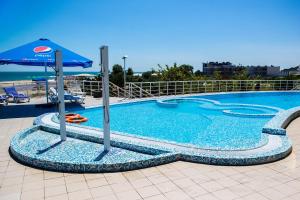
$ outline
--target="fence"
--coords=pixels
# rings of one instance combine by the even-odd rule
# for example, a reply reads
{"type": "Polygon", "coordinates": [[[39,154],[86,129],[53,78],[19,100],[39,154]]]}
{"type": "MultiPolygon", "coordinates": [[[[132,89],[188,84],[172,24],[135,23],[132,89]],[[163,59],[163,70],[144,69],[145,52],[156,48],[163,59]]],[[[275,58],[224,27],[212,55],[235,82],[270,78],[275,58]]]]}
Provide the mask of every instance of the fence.
{"type": "MultiPolygon", "coordinates": [[[[287,90],[300,89],[300,80],[202,80],[198,81],[170,81],[148,82],[126,82],[126,90],[125,90],[110,82],[110,96],[126,98],[139,98],[170,95],[178,95],[198,93],[219,92],[244,91],[259,91],[282,90],[287,90]]],[[[26,94],[32,97],[39,96],[45,96],[45,83],[37,83],[30,81],[18,81],[14,82],[0,82],[0,90],[1,92],[3,87],[15,86],[17,90],[26,94]]],[[[83,91],[88,95],[101,97],[102,93],[102,85],[101,81],[91,81],[69,80],[65,80],[65,86],[72,91],[74,89],[83,91]]],[[[56,83],[53,81],[49,81],[49,87],[55,87],[56,83]]]]}
{"type": "Polygon", "coordinates": [[[144,94],[155,96],[176,95],[180,95],[197,93],[220,92],[246,91],[260,91],[283,90],[287,90],[300,89],[300,80],[200,80],[198,81],[170,81],[148,82],[127,82],[126,87],[130,95],[134,90],[136,94],[140,89],[140,97],[146,97],[144,94]]]}
{"type": "MultiPolygon", "coordinates": [[[[46,84],[45,82],[23,81],[16,81],[12,82],[0,82],[0,94],[4,94],[3,88],[5,87],[9,87],[14,86],[18,92],[24,93],[25,94],[31,97],[35,97],[44,96],[46,95],[46,84]]],[[[101,97],[102,95],[102,82],[100,81],[92,81],[72,80],[64,80],[65,89],[67,90],[76,92],[79,91],[85,92],[88,96],[89,95],[97,97],[101,97]]],[[[129,97],[129,93],[123,89],[112,83],[110,83],[110,96],[115,97],[129,97]]],[[[48,88],[52,87],[56,87],[56,82],[53,80],[49,80],[48,83],[48,88]]]]}
{"type": "MultiPolygon", "coordinates": [[[[44,82],[23,81],[16,81],[12,82],[12,81],[10,82],[0,82],[0,94],[4,93],[3,88],[5,87],[9,87],[14,86],[18,92],[20,92],[25,94],[28,96],[32,97],[41,96],[45,96],[46,92],[45,87],[46,89],[46,83],[44,82]]],[[[48,84],[49,88],[51,87],[55,87],[56,85],[57,84],[53,81],[49,81],[48,84]]]]}

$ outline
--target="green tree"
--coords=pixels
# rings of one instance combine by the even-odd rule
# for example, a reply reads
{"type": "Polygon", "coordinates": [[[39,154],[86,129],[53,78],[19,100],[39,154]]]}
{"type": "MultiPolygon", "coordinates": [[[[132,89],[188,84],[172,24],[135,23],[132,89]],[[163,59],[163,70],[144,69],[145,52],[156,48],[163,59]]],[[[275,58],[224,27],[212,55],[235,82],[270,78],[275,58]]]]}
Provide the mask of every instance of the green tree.
{"type": "Polygon", "coordinates": [[[190,80],[193,76],[193,66],[184,64],[179,66],[178,67],[177,63],[174,63],[173,66],[166,65],[164,69],[161,65],[157,65],[159,66],[159,71],[160,79],[166,81],[173,81],[190,80]]]}
{"type": "Polygon", "coordinates": [[[126,81],[130,82],[135,81],[136,81],[133,70],[131,69],[133,68],[128,68],[128,69],[126,73],[126,81]]]}
{"type": "Polygon", "coordinates": [[[179,70],[183,73],[185,77],[192,77],[193,75],[193,66],[185,64],[179,66],[179,70]]]}
{"type": "Polygon", "coordinates": [[[134,74],[133,69],[129,67],[126,74],[128,75],[126,76],[133,76],[134,74]]]}
{"type": "Polygon", "coordinates": [[[198,71],[195,71],[194,75],[197,76],[202,76],[202,72],[200,70],[196,70],[198,71]]]}
{"type": "Polygon", "coordinates": [[[118,64],[114,64],[116,65],[113,65],[111,74],[110,75],[110,81],[119,86],[122,87],[124,86],[124,72],[122,66],[118,64]]]}
{"type": "Polygon", "coordinates": [[[215,72],[214,70],[213,77],[215,80],[222,80],[223,77],[222,76],[221,71],[217,70],[215,72]]]}
{"type": "Polygon", "coordinates": [[[233,78],[233,79],[240,80],[247,80],[249,78],[248,74],[248,70],[246,69],[240,69],[242,70],[238,70],[234,73],[233,78]]]}

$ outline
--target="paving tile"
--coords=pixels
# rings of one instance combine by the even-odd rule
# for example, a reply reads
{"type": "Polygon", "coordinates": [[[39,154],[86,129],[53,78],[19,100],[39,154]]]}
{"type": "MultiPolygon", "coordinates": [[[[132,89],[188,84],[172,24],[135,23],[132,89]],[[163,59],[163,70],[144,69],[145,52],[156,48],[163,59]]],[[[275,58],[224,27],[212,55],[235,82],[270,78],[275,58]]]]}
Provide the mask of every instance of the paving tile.
{"type": "Polygon", "coordinates": [[[91,180],[100,178],[104,178],[104,175],[101,173],[96,173],[98,174],[92,173],[90,174],[84,174],[85,179],[87,180],[91,180]]]}
{"type": "Polygon", "coordinates": [[[270,200],[261,194],[257,193],[253,193],[251,194],[250,194],[241,198],[244,200],[270,200]]]}
{"type": "Polygon", "coordinates": [[[262,191],[260,191],[260,195],[261,194],[266,197],[273,200],[278,200],[283,199],[287,196],[283,194],[272,188],[267,189],[262,191]]]}
{"type": "Polygon", "coordinates": [[[181,179],[175,180],[172,182],[174,183],[181,188],[182,188],[186,187],[191,186],[196,184],[189,178],[185,178],[181,179]]]}
{"type": "Polygon", "coordinates": [[[45,172],[44,175],[44,179],[49,179],[63,177],[63,174],[62,173],[52,172],[45,172]]]}
{"type": "Polygon", "coordinates": [[[137,191],[142,198],[144,198],[160,194],[160,191],[154,186],[145,186],[147,187],[138,188],[137,191]]]}
{"type": "Polygon", "coordinates": [[[122,183],[118,184],[114,184],[110,185],[115,193],[123,192],[127,191],[132,190],[134,189],[132,185],[128,183],[122,183]]]}
{"type": "Polygon", "coordinates": [[[111,187],[109,186],[100,186],[102,187],[91,188],[90,191],[92,195],[94,198],[99,197],[109,196],[114,195],[114,193],[111,187]]]}
{"type": "Polygon", "coordinates": [[[45,183],[45,187],[49,187],[61,185],[65,185],[65,182],[64,177],[60,177],[60,178],[47,179],[43,182],[45,183]]]}
{"type": "Polygon", "coordinates": [[[232,200],[238,198],[239,196],[235,194],[228,189],[224,189],[220,190],[213,192],[213,196],[214,194],[218,199],[227,200],[232,200]]]}
{"type": "Polygon", "coordinates": [[[77,174],[73,175],[67,176],[64,177],[65,181],[67,184],[70,183],[81,182],[85,181],[85,177],[81,174],[77,174]]]}
{"type": "Polygon", "coordinates": [[[154,184],[155,184],[161,183],[166,182],[170,180],[164,176],[160,174],[156,174],[158,175],[149,176],[148,179],[154,184]]]}
{"type": "Polygon", "coordinates": [[[42,170],[29,167],[28,166],[25,170],[25,176],[37,174],[41,174],[44,172],[42,170]]]}
{"type": "Polygon", "coordinates": [[[63,194],[59,195],[49,197],[46,197],[45,200],[68,200],[68,195],[66,194],[63,194]]]}
{"type": "Polygon", "coordinates": [[[230,186],[228,189],[235,194],[241,197],[248,195],[252,193],[254,193],[254,189],[253,191],[252,189],[241,184],[238,185],[230,186]]]}
{"type": "Polygon", "coordinates": [[[44,188],[44,181],[34,181],[36,182],[32,182],[23,184],[22,191],[28,191],[33,190],[40,189],[44,188]]]}
{"type": "Polygon", "coordinates": [[[111,177],[106,177],[107,182],[110,184],[118,183],[127,182],[127,179],[123,176],[109,176],[111,177]]]}
{"type": "Polygon", "coordinates": [[[164,193],[169,192],[174,190],[178,190],[180,188],[172,182],[170,181],[166,181],[168,182],[158,183],[160,184],[155,184],[155,185],[160,191],[164,193]]]}
{"type": "Polygon", "coordinates": [[[116,193],[117,198],[120,200],[137,200],[142,199],[140,195],[134,190],[128,190],[130,191],[116,193]]]}
{"type": "Polygon", "coordinates": [[[136,179],[130,182],[133,186],[135,188],[141,188],[143,187],[152,185],[152,181],[151,183],[147,178],[142,178],[140,179],[136,179]]]}
{"type": "Polygon", "coordinates": [[[2,187],[7,186],[22,184],[23,182],[23,177],[17,176],[19,177],[4,178],[3,180],[2,187]]]}
{"type": "Polygon", "coordinates": [[[89,188],[98,187],[106,185],[108,185],[108,183],[105,178],[99,178],[97,179],[89,180],[88,179],[87,184],[89,188]]]}
{"type": "Polygon", "coordinates": [[[85,200],[90,199],[92,198],[91,194],[89,190],[80,190],[82,191],[71,192],[73,193],[68,193],[69,200],[85,200]]]}
{"type": "Polygon", "coordinates": [[[166,199],[173,200],[189,200],[191,199],[184,191],[180,190],[173,190],[175,191],[171,191],[163,194],[168,198],[166,199]]]}
{"type": "Polygon", "coordinates": [[[118,200],[116,196],[113,194],[109,195],[108,195],[100,197],[93,198],[93,200],[118,200]]]}
{"type": "Polygon", "coordinates": [[[67,183],[66,185],[68,193],[77,191],[82,190],[88,190],[88,186],[86,182],[85,181],[83,182],[67,183]]]}
{"type": "Polygon", "coordinates": [[[1,194],[1,200],[20,200],[21,193],[11,193],[9,194],[1,194]]]}
{"type": "Polygon", "coordinates": [[[7,194],[15,192],[21,192],[22,188],[22,184],[17,184],[19,185],[14,185],[4,186],[0,187],[0,197],[1,195],[2,194],[7,194]]]}
{"type": "Polygon", "coordinates": [[[222,185],[215,181],[208,181],[210,182],[206,182],[199,185],[204,188],[206,190],[210,192],[212,192],[223,189],[224,187],[222,185]]]}
{"type": "Polygon", "coordinates": [[[44,199],[44,189],[38,189],[40,190],[35,190],[24,192],[22,192],[21,196],[21,200],[39,200],[44,199]]]}
{"type": "Polygon", "coordinates": [[[165,196],[160,194],[160,195],[151,196],[151,197],[144,198],[144,200],[168,200],[165,196]]]}
{"type": "Polygon", "coordinates": [[[300,198],[300,191],[299,193],[289,196],[288,199],[295,200],[299,200],[300,198]]]}
{"type": "Polygon", "coordinates": [[[51,187],[46,187],[45,190],[45,197],[49,197],[63,194],[66,194],[67,192],[65,185],[61,185],[57,186],[51,187]]]}
{"type": "Polygon", "coordinates": [[[135,171],[124,172],[122,173],[124,176],[125,177],[129,180],[132,181],[139,179],[141,179],[145,178],[145,175],[139,170],[133,170],[135,171]]]}
{"type": "Polygon", "coordinates": [[[209,193],[206,190],[201,187],[197,185],[193,185],[189,186],[185,188],[182,189],[183,191],[191,197],[193,198],[204,194],[209,193]]]}
{"type": "Polygon", "coordinates": [[[37,181],[43,181],[44,179],[44,175],[41,173],[37,174],[36,174],[24,176],[24,183],[36,182],[37,181]]]}
{"type": "Polygon", "coordinates": [[[193,199],[198,200],[221,200],[219,199],[215,196],[214,197],[213,193],[210,193],[206,194],[199,196],[193,199]]]}

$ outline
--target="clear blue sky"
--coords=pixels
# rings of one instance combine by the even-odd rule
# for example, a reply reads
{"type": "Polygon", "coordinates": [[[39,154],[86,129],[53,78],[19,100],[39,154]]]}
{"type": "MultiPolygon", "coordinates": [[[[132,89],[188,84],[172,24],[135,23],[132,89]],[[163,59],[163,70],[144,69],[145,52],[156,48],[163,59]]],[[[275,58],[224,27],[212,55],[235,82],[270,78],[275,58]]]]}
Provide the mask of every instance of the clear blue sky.
{"type": "MultiPolygon", "coordinates": [[[[279,65],[283,67],[292,67],[300,64],[300,0],[294,0],[90,0],[86,1],[80,0],[65,1],[61,0],[36,1],[26,0],[0,0],[0,52],[37,39],[42,37],[47,38],[93,60],[95,64],[91,70],[98,70],[99,56],[99,46],[106,44],[110,46],[110,64],[122,63],[121,57],[125,54],[129,56],[128,65],[136,71],[144,71],[161,64],[184,63],[193,65],[197,69],[202,68],[202,63],[208,61],[230,61],[236,64],[252,65],[279,65]]],[[[8,66],[0,67],[1,71],[25,69],[24,67],[8,66]]],[[[37,70],[37,67],[31,67],[32,70],[37,70]]]]}

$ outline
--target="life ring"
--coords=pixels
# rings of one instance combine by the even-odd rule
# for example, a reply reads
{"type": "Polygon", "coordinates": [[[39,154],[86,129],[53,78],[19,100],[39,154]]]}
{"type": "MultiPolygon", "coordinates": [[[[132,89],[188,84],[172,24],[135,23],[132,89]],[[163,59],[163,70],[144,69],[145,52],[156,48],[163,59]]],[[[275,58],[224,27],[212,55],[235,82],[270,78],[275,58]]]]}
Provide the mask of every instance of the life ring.
{"type": "Polygon", "coordinates": [[[75,113],[67,113],[69,114],[65,114],[65,118],[68,119],[69,118],[80,117],[80,115],[75,113]]]}
{"type": "Polygon", "coordinates": [[[70,117],[66,119],[67,122],[72,123],[80,123],[88,121],[88,119],[79,115],[80,116],[74,117],[70,117]]]}

